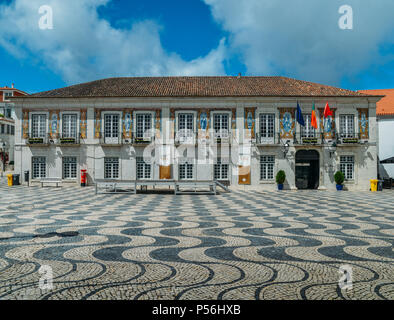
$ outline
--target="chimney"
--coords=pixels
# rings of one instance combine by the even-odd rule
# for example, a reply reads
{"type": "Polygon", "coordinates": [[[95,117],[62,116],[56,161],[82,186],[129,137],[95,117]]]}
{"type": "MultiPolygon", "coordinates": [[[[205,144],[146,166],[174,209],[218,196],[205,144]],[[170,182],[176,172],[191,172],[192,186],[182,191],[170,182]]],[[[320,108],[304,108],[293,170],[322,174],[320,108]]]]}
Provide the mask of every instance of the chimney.
{"type": "Polygon", "coordinates": [[[14,83],[12,83],[12,87],[10,88],[14,88],[14,83]]]}

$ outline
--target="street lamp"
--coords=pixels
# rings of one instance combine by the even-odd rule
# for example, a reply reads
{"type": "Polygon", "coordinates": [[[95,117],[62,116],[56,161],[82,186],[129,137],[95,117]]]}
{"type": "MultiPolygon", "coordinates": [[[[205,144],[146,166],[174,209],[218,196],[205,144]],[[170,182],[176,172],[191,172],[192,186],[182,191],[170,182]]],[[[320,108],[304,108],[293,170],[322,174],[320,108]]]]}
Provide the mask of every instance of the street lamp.
{"type": "Polygon", "coordinates": [[[332,155],[335,154],[337,147],[337,145],[335,141],[328,147],[328,150],[330,154],[330,158],[332,158],[332,155]]]}
{"type": "Polygon", "coordinates": [[[283,145],[282,146],[282,151],[284,154],[284,156],[285,158],[289,150],[290,144],[290,140],[287,140],[285,144],[283,145]]]}
{"type": "Polygon", "coordinates": [[[3,173],[5,170],[6,154],[6,149],[7,143],[1,140],[0,141],[0,146],[2,158],[3,166],[2,174],[1,174],[3,177],[3,173]]]}

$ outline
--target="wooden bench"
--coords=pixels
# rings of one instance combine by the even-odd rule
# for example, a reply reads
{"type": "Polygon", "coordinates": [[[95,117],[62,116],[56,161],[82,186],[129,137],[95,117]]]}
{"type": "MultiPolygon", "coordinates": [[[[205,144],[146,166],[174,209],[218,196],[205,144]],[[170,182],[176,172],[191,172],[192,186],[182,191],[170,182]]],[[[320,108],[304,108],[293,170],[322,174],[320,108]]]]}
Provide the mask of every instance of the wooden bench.
{"type": "Polygon", "coordinates": [[[59,183],[62,183],[62,179],[60,178],[42,178],[40,179],[41,187],[45,186],[43,185],[49,183],[53,184],[56,184],[56,187],[59,187],[59,183]]]}

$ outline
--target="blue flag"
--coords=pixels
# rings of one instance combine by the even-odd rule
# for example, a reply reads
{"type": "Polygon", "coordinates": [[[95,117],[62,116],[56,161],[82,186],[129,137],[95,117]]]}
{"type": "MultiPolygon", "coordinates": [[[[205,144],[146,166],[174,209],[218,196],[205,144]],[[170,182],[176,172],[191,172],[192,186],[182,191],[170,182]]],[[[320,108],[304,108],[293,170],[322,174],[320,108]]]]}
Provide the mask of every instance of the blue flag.
{"type": "Polygon", "coordinates": [[[301,109],[297,101],[297,106],[296,119],[297,121],[301,126],[305,126],[305,124],[301,109]]]}

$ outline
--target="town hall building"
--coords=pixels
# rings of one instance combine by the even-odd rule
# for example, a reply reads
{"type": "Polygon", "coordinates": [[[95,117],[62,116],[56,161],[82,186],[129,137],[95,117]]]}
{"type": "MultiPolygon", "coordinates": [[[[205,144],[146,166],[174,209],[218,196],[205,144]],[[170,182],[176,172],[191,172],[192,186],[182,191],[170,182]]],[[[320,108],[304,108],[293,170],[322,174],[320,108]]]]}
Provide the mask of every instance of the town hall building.
{"type": "Polygon", "coordinates": [[[109,78],[25,96],[11,98],[15,106],[15,172],[22,175],[28,169],[32,183],[46,177],[59,177],[65,182],[80,184],[80,170],[87,170],[88,184],[94,184],[96,180],[176,180],[183,181],[216,180],[231,187],[249,185],[262,190],[276,189],[275,175],[280,169],[286,172],[285,189],[308,189],[335,190],[334,173],[340,170],[345,174],[345,188],[349,190],[369,190],[371,180],[377,177],[378,132],[376,121],[376,103],[383,97],[282,77],[263,77],[225,76],[220,77],[147,77],[109,78]],[[296,120],[297,103],[302,111],[306,126],[301,126],[296,120]],[[319,121],[317,130],[311,124],[312,105],[319,121]],[[323,117],[323,110],[328,101],[333,116],[323,117]]]}

